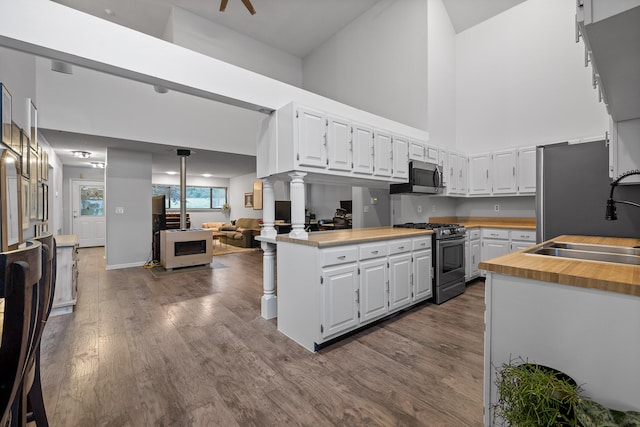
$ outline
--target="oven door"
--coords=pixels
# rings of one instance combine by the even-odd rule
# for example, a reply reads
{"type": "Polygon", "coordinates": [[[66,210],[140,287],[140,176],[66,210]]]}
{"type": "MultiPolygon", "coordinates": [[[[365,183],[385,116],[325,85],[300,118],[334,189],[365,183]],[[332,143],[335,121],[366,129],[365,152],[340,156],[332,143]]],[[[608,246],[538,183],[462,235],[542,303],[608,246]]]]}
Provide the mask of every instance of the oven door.
{"type": "Polygon", "coordinates": [[[465,268],[464,237],[459,237],[446,240],[436,240],[436,260],[435,277],[437,286],[464,278],[465,272],[465,268]]]}

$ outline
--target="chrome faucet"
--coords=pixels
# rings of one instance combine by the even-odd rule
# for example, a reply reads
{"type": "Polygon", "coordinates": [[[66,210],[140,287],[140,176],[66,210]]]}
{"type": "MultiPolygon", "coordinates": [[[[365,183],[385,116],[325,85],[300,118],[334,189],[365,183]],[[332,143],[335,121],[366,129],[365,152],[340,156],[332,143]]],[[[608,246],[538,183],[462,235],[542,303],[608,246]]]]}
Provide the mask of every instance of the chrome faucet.
{"type": "Polygon", "coordinates": [[[614,190],[622,180],[629,176],[636,175],[640,175],[640,170],[633,170],[626,172],[621,175],[611,183],[611,189],[609,199],[607,200],[606,213],[605,220],[617,220],[616,208],[615,204],[617,203],[626,204],[640,208],[640,204],[628,201],[618,200],[614,200],[613,197],[614,190]]]}

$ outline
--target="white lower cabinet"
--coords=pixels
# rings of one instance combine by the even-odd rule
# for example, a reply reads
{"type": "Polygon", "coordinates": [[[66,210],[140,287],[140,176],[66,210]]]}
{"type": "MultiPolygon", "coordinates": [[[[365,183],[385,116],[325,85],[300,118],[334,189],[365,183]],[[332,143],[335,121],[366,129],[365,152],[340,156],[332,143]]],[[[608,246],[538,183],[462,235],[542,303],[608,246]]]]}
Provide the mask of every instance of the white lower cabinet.
{"type": "Polygon", "coordinates": [[[412,302],[411,287],[411,276],[412,266],[410,253],[390,256],[388,260],[389,264],[389,311],[391,312],[406,307],[412,302]]]}
{"type": "Polygon", "coordinates": [[[388,276],[387,261],[386,257],[365,261],[360,263],[360,285],[358,298],[360,307],[361,322],[369,321],[385,315],[388,311],[388,283],[389,285],[388,276]]]}
{"type": "Polygon", "coordinates": [[[358,309],[357,296],[359,284],[357,270],[357,265],[354,263],[348,265],[326,268],[322,270],[323,327],[321,331],[323,337],[330,337],[344,331],[352,328],[358,324],[358,309]]]}
{"type": "Polygon", "coordinates": [[[432,297],[432,261],[431,250],[420,251],[414,252],[412,261],[413,269],[412,284],[413,282],[413,301],[419,301],[432,297]]]}
{"type": "Polygon", "coordinates": [[[509,231],[508,229],[502,229],[482,228],[482,243],[481,256],[482,260],[486,260],[507,254],[510,252],[509,231]]]}
{"type": "Polygon", "coordinates": [[[314,246],[278,241],[278,330],[311,351],[316,351],[319,345],[336,338],[341,335],[384,317],[389,314],[409,307],[432,296],[431,234],[418,237],[386,240],[357,245],[347,245],[323,249],[314,246]]]}
{"type": "Polygon", "coordinates": [[[77,301],[77,279],[78,273],[77,260],[78,240],[76,235],[55,235],[57,247],[57,261],[56,284],[50,317],[52,316],[71,313],[77,301]]]}
{"type": "Polygon", "coordinates": [[[477,277],[480,273],[479,268],[478,270],[478,265],[481,259],[481,243],[480,239],[473,240],[473,238],[470,242],[469,254],[470,274],[470,278],[477,277]]]}
{"type": "Polygon", "coordinates": [[[536,243],[536,232],[529,230],[519,230],[515,229],[510,231],[511,252],[524,249],[530,247],[536,243]]]}

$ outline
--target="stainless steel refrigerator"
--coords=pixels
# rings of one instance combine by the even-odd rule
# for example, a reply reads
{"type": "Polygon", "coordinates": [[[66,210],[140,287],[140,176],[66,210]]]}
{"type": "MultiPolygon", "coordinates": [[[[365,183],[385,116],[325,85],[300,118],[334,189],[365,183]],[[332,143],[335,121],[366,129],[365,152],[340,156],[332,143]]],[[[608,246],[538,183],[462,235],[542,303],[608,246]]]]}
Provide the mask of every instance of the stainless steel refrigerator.
{"type": "MultiPolygon", "coordinates": [[[[536,201],[537,241],[541,242],[563,234],[626,237],[640,237],[640,208],[617,203],[618,220],[608,222],[605,218],[607,201],[610,192],[612,179],[608,177],[608,148],[604,140],[577,144],[561,143],[537,147],[537,184],[536,201]]],[[[640,185],[620,185],[615,188],[614,199],[640,203],[640,185]]]]}

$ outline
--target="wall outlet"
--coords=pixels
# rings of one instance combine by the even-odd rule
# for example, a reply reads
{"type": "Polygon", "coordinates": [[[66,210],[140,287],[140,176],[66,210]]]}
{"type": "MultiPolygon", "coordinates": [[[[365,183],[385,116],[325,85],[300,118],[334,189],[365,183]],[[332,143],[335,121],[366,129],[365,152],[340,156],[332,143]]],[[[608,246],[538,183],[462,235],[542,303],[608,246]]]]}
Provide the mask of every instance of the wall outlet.
{"type": "Polygon", "coordinates": [[[418,205],[417,207],[417,211],[418,213],[422,213],[422,205],[418,205]]]}
{"type": "Polygon", "coordinates": [[[494,208],[494,209],[496,212],[500,210],[500,205],[496,204],[494,208]]]}
{"type": "Polygon", "coordinates": [[[368,213],[369,211],[369,207],[370,206],[366,205],[364,207],[364,213],[368,213]]]}
{"type": "Polygon", "coordinates": [[[124,212],[124,208],[122,207],[116,207],[115,209],[115,213],[118,214],[123,214],[124,212]]]}

